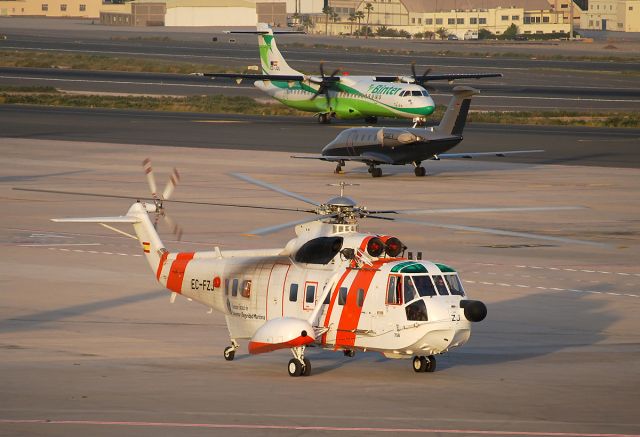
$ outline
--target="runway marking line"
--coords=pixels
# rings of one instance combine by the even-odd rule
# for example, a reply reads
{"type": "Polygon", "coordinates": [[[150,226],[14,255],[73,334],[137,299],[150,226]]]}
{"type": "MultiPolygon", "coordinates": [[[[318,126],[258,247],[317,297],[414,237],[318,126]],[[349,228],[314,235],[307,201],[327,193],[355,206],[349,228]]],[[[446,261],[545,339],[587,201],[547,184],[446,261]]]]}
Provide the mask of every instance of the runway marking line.
{"type": "MultiPolygon", "coordinates": [[[[617,272],[605,271],[586,269],[562,268],[552,267],[532,266],[528,265],[515,265],[516,268],[529,269],[542,269],[556,271],[580,272],[585,273],[611,274],[625,276],[639,276],[640,278],[640,273],[617,272]]],[[[481,264],[484,265],[490,265],[488,264],[481,264]]]]}
{"type": "Polygon", "coordinates": [[[412,428],[357,427],[335,426],[274,425],[258,424],[233,424],[169,422],[117,421],[89,420],[63,420],[41,419],[0,419],[0,424],[32,424],[55,425],[82,425],[105,426],[150,427],[175,428],[231,429],[276,430],[315,431],[375,432],[380,433],[460,434],[493,435],[510,436],[508,435],[545,437],[640,437],[636,434],[596,433],[562,432],[481,430],[447,429],[412,428]]]}
{"type": "Polygon", "coordinates": [[[625,296],[629,297],[640,298],[640,295],[625,293],[606,292],[600,291],[591,290],[569,289],[554,287],[535,286],[535,287],[522,284],[497,283],[481,281],[463,280],[464,283],[497,286],[506,287],[513,288],[511,287],[526,288],[533,288],[541,290],[564,291],[575,292],[579,293],[600,294],[605,294],[615,296],[625,296]]]}

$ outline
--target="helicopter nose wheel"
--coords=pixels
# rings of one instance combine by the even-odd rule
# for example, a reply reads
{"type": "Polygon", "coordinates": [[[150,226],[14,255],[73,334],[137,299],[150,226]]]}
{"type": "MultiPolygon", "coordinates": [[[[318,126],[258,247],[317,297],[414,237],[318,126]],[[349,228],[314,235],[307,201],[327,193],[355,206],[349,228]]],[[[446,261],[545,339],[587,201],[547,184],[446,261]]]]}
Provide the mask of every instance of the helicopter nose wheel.
{"type": "Polygon", "coordinates": [[[299,347],[295,347],[291,349],[294,356],[289,362],[287,368],[289,375],[293,377],[302,376],[309,376],[311,373],[311,365],[310,360],[304,357],[305,346],[301,346],[299,347]]]}
{"type": "Polygon", "coordinates": [[[428,372],[430,373],[435,371],[436,367],[436,361],[435,356],[431,355],[427,357],[423,356],[416,356],[413,358],[412,365],[414,371],[418,373],[424,372],[428,372]]]}

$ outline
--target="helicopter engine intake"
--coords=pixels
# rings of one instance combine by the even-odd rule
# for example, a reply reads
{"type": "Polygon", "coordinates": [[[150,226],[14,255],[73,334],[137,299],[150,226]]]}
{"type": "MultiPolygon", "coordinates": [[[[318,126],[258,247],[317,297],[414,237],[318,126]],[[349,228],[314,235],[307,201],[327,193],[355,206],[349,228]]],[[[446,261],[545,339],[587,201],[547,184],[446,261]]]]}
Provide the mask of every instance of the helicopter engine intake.
{"type": "Polygon", "coordinates": [[[486,306],[483,302],[475,300],[460,300],[460,307],[464,309],[464,314],[466,319],[472,322],[478,322],[483,321],[487,314],[487,310],[486,306]]]}

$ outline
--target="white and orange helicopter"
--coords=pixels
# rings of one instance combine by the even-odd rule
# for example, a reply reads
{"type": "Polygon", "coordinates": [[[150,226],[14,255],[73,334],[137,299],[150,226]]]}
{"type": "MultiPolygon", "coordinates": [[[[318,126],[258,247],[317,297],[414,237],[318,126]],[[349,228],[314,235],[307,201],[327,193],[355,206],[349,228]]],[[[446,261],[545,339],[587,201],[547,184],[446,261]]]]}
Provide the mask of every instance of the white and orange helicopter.
{"type": "MultiPolygon", "coordinates": [[[[166,217],[164,205],[174,191],[178,178],[175,170],[161,197],[156,194],[156,185],[149,161],[145,160],[145,167],[152,194],[151,201],[136,201],[124,216],[52,219],[57,222],[99,223],[108,228],[129,235],[111,225],[127,223],[133,226],[142,250],[158,282],[173,293],[172,299],[179,294],[224,314],[232,343],[224,351],[225,360],[233,360],[241,339],[249,339],[248,350],[252,355],[289,348],[293,355],[287,367],[290,376],[311,375],[311,364],[305,353],[306,347],[313,346],[344,352],[345,356],[353,356],[356,351],[377,351],[389,358],[411,358],[415,372],[433,372],[436,367],[436,356],[463,345],[470,339],[472,323],[481,321],[487,316],[487,307],[480,301],[470,299],[456,271],[445,264],[404,258],[406,248],[397,237],[381,234],[363,233],[358,230],[358,220],[364,218],[394,220],[458,229],[459,226],[422,222],[397,215],[430,213],[434,210],[369,210],[343,194],[346,183],[340,183],[340,195],[322,203],[246,175],[234,174],[238,178],[312,205],[312,209],[299,209],[208,203],[214,205],[289,210],[311,213],[315,216],[252,231],[252,235],[263,235],[294,226],[296,235],[283,248],[256,250],[220,250],[197,252],[171,252],[163,244],[156,230],[159,217],[166,217]]],[[[467,226],[468,230],[569,243],[599,244],[565,238],[467,226]]],[[[468,211],[542,211],[577,208],[573,207],[470,208],[468,211]]],[[[97,194],[29,189],[19,189],[26,191],[104,196],[97,194]]],[[[175,232],[181,233],[178,226],[170,222],[175,232]]],[[[109,197],[136,198],[127,196],[105,195],[109,197]]],[[[464,210],[436,210],[444,213],[464,210]]]]}

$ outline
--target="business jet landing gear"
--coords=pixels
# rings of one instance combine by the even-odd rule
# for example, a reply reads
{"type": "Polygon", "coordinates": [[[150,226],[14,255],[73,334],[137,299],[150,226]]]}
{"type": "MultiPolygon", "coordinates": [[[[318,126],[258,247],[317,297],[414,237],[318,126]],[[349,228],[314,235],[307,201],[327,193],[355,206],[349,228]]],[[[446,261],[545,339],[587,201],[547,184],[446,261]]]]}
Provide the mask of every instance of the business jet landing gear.
{"type": "Polygon", "coordinates": [[[318,114],[318,122],[322,124],[329,124],[331,120],[331,114],[329,113],[322,113],[318,114]]]}
{"type": "Polygon", "coordinates": [[[231,346],[226,347],[224,350],[223,355],[226,361],[231,361],[234,359],[236,350],[239,349],[239,345],[236,341],[235,339],[231,339],[231,346]]]}
{"type": "Polygon", "coordinates": [[[412,119],[413,123],[413,128],[417,128],[418,127],[426,124],[426,118],[422,117],[416,117],[412,119]]]}
{"type": "Polygon", "coordinates": [[[426,171],[425,168],[420,165],[422,163],[420,162],[413,162],[414,166],[415,166],[414,171],[415,175],[418,177],[423,177],[426,175],[426,171]]]}
{"type": "Polygon", "coordinates": [[[334,172],[335,174],[339,174],[342,173],[342,167],[345,166],[345,162],[343,161],[339,161],[334,172]]]}
{"type": "Polygon", "coordinates": [[[436,361],[435,356],[431,355],[427,357],[423,356],[416,356],[413,358],[412,365],[414,371],[418,373],[423,372],[428,372],[430,373],[435,371],[436,367],[436,361]]]}
{"type": "Polygon", "coordinates": [[[376,168],[374,164],[370,165],[368,171],[374,178],[383,176],[382,175],[382,169],[377,167],[376,168]]]}
{"type": "Polygon", "coordinates": [[[369,116],[365,117],[365,122],[371,124],[377,124],[378,120],[379,119],[375,116],[369,116]]]}
{"type": "Polygon", "coordinates": [[[289,375],[293,377],[302,376],[309,376],[311,373],[311,366],[310,362],[304,355],[305,346],[299,346],[290,349],[295,357],[291,359],[288,364],[288,371],[289,375]]]}

